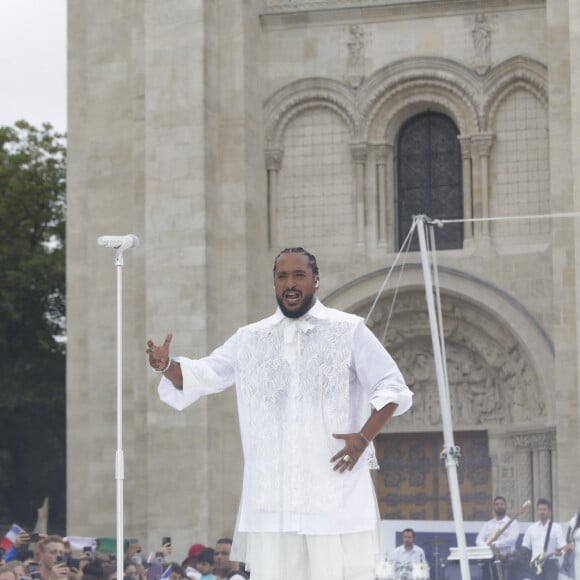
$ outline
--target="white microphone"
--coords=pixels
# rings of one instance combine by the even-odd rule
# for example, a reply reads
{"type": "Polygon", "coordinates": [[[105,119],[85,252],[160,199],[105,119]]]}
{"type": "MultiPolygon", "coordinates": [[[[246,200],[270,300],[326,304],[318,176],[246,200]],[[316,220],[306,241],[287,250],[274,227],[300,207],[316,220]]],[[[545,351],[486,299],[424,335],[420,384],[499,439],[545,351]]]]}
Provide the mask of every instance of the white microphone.
{"type": "Polygon", "coordinates": [[[139,245],[139,241],[138,237],[132,234],[121,236],[101,236],[97,238],[98,245],[114,249],[118,252],[122,252],[128,249],[137,247],[139,245]]]}

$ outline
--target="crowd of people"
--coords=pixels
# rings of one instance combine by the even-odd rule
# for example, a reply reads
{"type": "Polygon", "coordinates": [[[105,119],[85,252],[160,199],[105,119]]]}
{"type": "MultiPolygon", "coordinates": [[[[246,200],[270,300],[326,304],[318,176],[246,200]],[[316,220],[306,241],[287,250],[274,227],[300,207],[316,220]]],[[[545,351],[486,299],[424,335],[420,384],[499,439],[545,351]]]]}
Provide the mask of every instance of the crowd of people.
{"type": "MultiPolygon", "coordinates": [[[[20,531],[15,537],[12,547],[1,556],[0,563],[0,580],[116,580],[117,576],[116,554],[92,549],[89,545],[76,555],[68,538],[55,535],[32,535],[25,531],[20,531]]],[[[247,580],[250,576],[244,569],[244,563],[229,560],[232,543],[231,538],[219,538],[213,547],[197,543],[191,546],[185,558],[181,562],[170,561],[173,555],[170,541],[164,544],[144,558],[142,547],[138,541],[127,541],[125,547],[123,566],[123,580],[247,580]]]]}

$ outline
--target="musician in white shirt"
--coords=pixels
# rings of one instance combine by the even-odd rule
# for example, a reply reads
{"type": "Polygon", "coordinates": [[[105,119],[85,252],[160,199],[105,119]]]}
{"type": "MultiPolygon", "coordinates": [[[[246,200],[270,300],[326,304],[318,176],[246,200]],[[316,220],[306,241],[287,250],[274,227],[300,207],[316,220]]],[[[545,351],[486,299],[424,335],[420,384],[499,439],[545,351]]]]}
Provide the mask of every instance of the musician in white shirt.
{"type": "Polygon", "coordinates": [[[414,544],[415,533],[413,529],[409,528],[403,530],[403,544],[397,547],[392,553],[390,558],[395,564],[397,572],[402,568],[406,567],[410,570],[414,562],[425,562],[425,554],[422,548],[414,544]]]}
{"type": "Polygon", "coordinates": [[[539,559],[538,565],[532,567],[532,576],[535,578],[541,578],[544,580],[557,580],[558,576],[558,557],[561,553],[561,549],[565,546],[565,540],[563,532],[559,524],[552,522],[550,528],[551,504],[547,499],[540,498],[536,505],[538,520],[527,528],[522,542],[522,546],[531,550],[531,561],[539,559]],[[546,545],[546,538],[549,531],[549,538],[546,545]]]}
{"type": "MultiPolygon", "coordinates": [[[[519,529],[517,519],[510,520],[506,513],[507,505],[506,499],[502,496],[495,496],[493,505],[495,517],[487,521],[482,528],[476,538],[476,546],[490,546],[495,556],[501,561],[514,551],[519,534],[519,529]]],[[[497,566],[490,567],[486,566],[483,569],[485,579],[491,576],[490,569],[493,571],[493,578],[497,580],[498,576],[497,566]]]]}
{"type": "Polygon", "coordinates": [[[510,519],[506,513],[507,503],[505,498],[501,496],[497,496],[494,500],[493,504],[495,517],[487,521],[484,525],[476,538],[476,546],[484,546],[489,545],[495,553],[505,557],[514,551],[519,534],[519,528],[517,520],[513,519],[500,535],[488,543],[490,539],[510,522],[510,519]]]}

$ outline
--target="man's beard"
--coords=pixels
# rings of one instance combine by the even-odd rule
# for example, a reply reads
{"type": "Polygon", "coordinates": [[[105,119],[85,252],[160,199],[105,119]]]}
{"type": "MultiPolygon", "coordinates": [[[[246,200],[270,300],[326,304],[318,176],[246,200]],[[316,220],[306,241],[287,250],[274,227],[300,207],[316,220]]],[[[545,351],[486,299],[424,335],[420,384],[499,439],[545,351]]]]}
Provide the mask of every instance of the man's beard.
{"type": "Polygon", "coordinates": [[[499,517],[504,517],[506,513],[506,510],[504,509],[496,509],[495,512],[496,516],[499,517]]]}
{"type": "Polygon", "coordinates": [[[314,293],[310,293],[312,294],[305,295],[305,298],[302,304],[298,310],[293,310],[291,311],[287,310],[283,304],[283,297],[276,296],[277,301],[280,308],[284,316],[295,319],[299,318],[308,312],[314,303],[314,293]]]}

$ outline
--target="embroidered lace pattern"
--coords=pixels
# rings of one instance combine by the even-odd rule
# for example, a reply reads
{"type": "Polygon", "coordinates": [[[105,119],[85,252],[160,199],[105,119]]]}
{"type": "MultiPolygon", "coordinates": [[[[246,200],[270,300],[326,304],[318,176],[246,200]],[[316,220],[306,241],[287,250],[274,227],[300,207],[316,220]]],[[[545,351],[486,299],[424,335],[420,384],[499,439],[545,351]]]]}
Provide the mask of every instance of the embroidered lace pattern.
{"type": "Polygon", "coordinates": [[[245,492],[252,509],[270,512],[324,513],[339,510],[342,504],[342,477],[331,470],[330,457],[342,447],[342,442],[332,438],[332,433],[347,432],[349,409],[349,371],[355,322],[312,319],[308,324],[287,329],[297,321],[284,321],[272,327],[249,326],[243,329],[240,342],[238,367],[241,371],[237,387],[241,419],[246,423],[244,446],[246,466],[245,492]]]}

